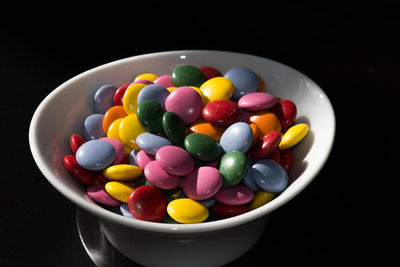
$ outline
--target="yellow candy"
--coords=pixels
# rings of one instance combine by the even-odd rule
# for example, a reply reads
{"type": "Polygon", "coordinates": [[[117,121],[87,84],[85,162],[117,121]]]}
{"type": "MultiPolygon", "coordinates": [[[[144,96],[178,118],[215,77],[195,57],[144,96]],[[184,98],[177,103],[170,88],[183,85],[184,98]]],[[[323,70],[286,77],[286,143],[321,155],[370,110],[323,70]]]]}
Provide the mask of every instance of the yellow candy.
{"type": "Polygon", "coordinates": [[[137,106],[137,97],[141,89],[145,87],[146,85],[147,84],[143,84],[137,83],[139,84],[133,84],[128,87],[125,92],[123,98],[123,106],[127,114],[136,114],[137,106]]]}
{"type": "Polygon", "coordinates": [[[117,181],[124,181],[128,182],[136,179],[142,176],[144,170],[136,166],[128,164],[118,164],[109,167],[103,170],[103,176],[108,179],[110,180],[117,181]]]}
{"type": "Polygon", "coordinates": [[[208,101],[211,101],[221,99],[226,99],[226,100],[230,99],[234,92],[234,86],[232,82],[228,79],[223,77],[215,77],[208,80],[201,85],[200,89],[202,92],[204,96],[208,98],[208,101]]]}
{"type": "Polygon", "coordinates": [[[178,87],[168,87],[167,90],[171,93],[178,87]]]}
{"type": "Polygon", "coordinates": [[[193,86],[189,86],[198,92],[202,99],[203,105],[203,106],[207,104],[209,101],[210,103],[210,101],[207,96],[206,97],[203,93],[200,89],[200,88],[193,86]]]}
{"type": "Polygon", "coordinates": [[[146,74],[141,74],[137,76],[134,80],[135,81],[142,79],[148,80],[149,81],[154,82],[154,79],[155,81],[158,77],[157,75],[150,73],[144,73],[146,74]]]}
{"type": "MultiPolygon", "coordinates": [[[[107,137],[112,138],[119,141],[123,143],[120,137],[119,132],[120,125],[123,119],[124,118],[120,118],[111,123],[111,124],[108,129],[107,133],[107,137]]],[[[127,145],[123,144],[124,146],[124,150],[126,155],[129,155],[132,149],[133,148],[128,147],[127,145]]]]}
{"type": "Polygon", "coordinates": [[[126,183],[114,181],[110,181],[112,182],[108,182],[105,186],[105,189],[108,194],[117,200],[122,201],[120,202],[128,203],[128,200],[130,195],[135,189],[134,187],[126,183]]]}
{"type": "Polygon", "coordinates": [[[292,147],[300,142],[307,134],[309,130],[309,128],[307,124],[303,123],[299,124],[298,124],[291,127],[283,134],[279,147],[280,150],[284,150],[289,148],[292,147]]]}
{"type": "Polygon", "coordinates": [[[167,211],[169,216],[176,221],[186,224],[195,223],[200,223],[204,221],[208,218],[209,214],[208,210],[205,206],[198,202],[194,200],[187,198],[179,198],[181,199],[176,199],[170,202],[167,207],[167,211]]]}
{"type": "Polygon", "coordinates": [[[119,135],[123,143],[127,146],[133,149],[137,150],[141,149],[137,146],[136,141],[136,137],[142,133],[147,132],[139,121],[136,115],[137,114],[132,114],[125,117],[120,124],[119,131],[119,135]]]}
{"type": "Polygon", "coordinates": [[[252,210],[258,208],[271,201],[276,195],[276,194],[272,192],[268,192],[260,190],[255,194],[254,198],[249,207],[252,210]]]}

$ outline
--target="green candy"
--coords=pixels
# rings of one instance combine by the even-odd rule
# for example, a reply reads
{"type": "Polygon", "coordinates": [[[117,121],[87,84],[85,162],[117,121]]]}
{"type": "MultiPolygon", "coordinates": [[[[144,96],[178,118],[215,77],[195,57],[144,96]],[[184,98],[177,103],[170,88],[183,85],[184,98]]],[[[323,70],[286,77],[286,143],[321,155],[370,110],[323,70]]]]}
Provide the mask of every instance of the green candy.
{"type": "Polygon", "coordinates": [[[184,141],[184,145],[186,150],[194,157],[200,160],[208,162],[212,162],[218,160],[222,153],[222,149],[219,144],[211,137],[207,135],[198,133],[194,133],[187,135],[184,141]]]}
{"type": "Polygon", "coordinates": [[[173,83],[177,86],[175,87],[187,86],[191,86],[200,87],[206,80],[206,78],[204,74],[201,70],[194,66],[190,65],[182,65],[175,67],[172,71],[171,76],[173,83]]]}
{"type": "Polygon", "coordinates": [[[162,133],[163,131],[162,121],[162,117],[165,112],[164,108],[157,102],[149,100],[145,100],[140,103],[137,108],[137,117],[139,121],[145,129],[151,132],[156,133],[162,133]]]}
{"type": "Polygon", "coordinates": [[[219,170],[223,177],[223,186],[227,187],[234,186],[241,182],[244,178],[247,173],[248,167],[247,158],[242,152],[238,151],[233,151],[225,154],[221,159],[219,170]]]}
{"type": "Polygon", "coordinates": [[[179,146],[183,148],[184,146],[184,141],[187,130],[187,127],[185,123],[181,118],[180,116],[173,112],[165,112],[162,117],[162,124],[163,130],[166,136],[174,145],[179,146]]]}

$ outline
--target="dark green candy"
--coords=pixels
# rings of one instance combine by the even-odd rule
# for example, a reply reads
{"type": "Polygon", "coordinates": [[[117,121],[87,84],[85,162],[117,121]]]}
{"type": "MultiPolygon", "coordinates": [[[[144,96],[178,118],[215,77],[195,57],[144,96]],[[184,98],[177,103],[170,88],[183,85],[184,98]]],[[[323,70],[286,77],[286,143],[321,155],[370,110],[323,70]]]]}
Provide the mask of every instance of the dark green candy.
{"type": "Polygon", "coordinates": [[[221,159],[219,170],[223,177],[223,186],[228,186],[226,187],[234,186],[241,182],[247,173],[248,167],[247,158],[242,152],[238,151],[233,151],[225,154],[221,159]]]}
{"type": "Polygon", "coordinates": [[[177,87],[186,86],[193,86],[200,87],[206,80],[206,78],[204,74],[201,70],[194,66],[190,65],[181,65],[176,67],[172,70],[171,77],[173,82],[177,87]]]}
{"type": "Polygon", "coordinates": [[[194,157],[200,160],[204,161],[211,162],[215,161],[219,159],[222,153],[222,149],[219,144],[211,137],[207,135],[198,133],[193,133],[188,135],[187,135],[184,141],[184,145],[186,150],[194,157]]]}
{"type": "Polygon", "coordinates": [[[140,103],[137,108],[137,117],[139,121],[145,129],[151,132],[156,133],[162,133],[163,131],[162,121],[162,117],[165,112],[164,108],[157,102],[149,100],[145,100],[140,103]]]}
{"type": "Polygon", "coordinates": [[[184,121],[182,120],[180,116],[173,112],[165,112],[162,117],[162,124],[163,130],[166,136],[173,144],[177,146],[184,147],[184,141],[187,130],[187,127],[184,121]]]}

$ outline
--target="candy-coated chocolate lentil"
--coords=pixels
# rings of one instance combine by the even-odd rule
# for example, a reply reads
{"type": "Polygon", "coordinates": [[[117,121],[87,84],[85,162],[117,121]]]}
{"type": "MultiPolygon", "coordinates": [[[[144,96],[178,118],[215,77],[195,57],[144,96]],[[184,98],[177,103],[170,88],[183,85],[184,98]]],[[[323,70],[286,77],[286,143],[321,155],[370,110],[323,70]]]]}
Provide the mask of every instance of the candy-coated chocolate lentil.
{"type": "Polygon", "coordinates": [[[148,85],[153,84],[153,82],[149,80],[145,79],[138,79],[131,83],[132,84],[139,84],[139,83],[148,85]]]}
{"type": "Polygon", "coordinates": [[[248,167],[246,175],[243,179],[243,184],[247,186],[249,188],[255,192],[259,191],[259,188],[255,182],[252,176],[252,167],[254,163],[253,162],[251,159],[248,159],[248,167]]]}
{"type": "Polygon", "coordinates": [[[105,185],[105,189],[107,193],[115,199],[119,201],[124,203],[128,203],[129,197],[131,194],[135,189],[133,186],[127,183],[115,181],[110,181],[105,185]]]}
{"type": "Polygon", "coordinates": [[[266,91],[266,87],[264,82],[262,78],[258,75],[257,75],[259,83],[259,87],[257,91],[260,92],[264,92],[266,91]]]}
{"type": "Polygon", "coordinates": [[[130,85],[129,85],[123,97],[123,106],[127,114],[136,114],[137,108],[137,99],[139,92],[147,85],[145,84],[132,84],[130,85]]]}
{"type": "Polygon", "coordinates": [[[223,177],[223,186],[234,186],[241,182],[246,175],[248,167],[247,157],[241,152],[237,151],[229,152],[222,156],[219,168],[219,170],[223,177]]]}
{"type": "Polygon", "coordinates": [[[238,102],[238,106],[242,109],[249,111],[258,111],[271,108],[272,107],[276,104],[277,100],[274,96],[268,93],[262,92],[253,92],[255,93],[250,93],[245,95],[240,98],[238,102]]]}
{"type": "Polygon", "coordinates": [[[246,186],[240,184],[232,187],[225,187],[220,190],[215,196],[215,199],[219,202],[228,205],[243,205],[249,203],[253,200],[254,196],[254,194],[252,190],[246,186]]]}
{"type": "Polygon", "coordinates": [[[168,90],[164,87],[158,84],[149,84],[151,85],[147,85],[138,93],[137,100],[137,105],[146,100],[149,100],[154,101],[158,103],[164,108],[165,108],[165,101],[168,95],[170,94],[168,90]]]}
{"type": "Polygon", "coordinates": [[[287,173],[289,172],[293,164],[294,155],[292,150],[291,149],[287,149],[285,150],[279,151],[280,159],[280,165],[284,168],[287,173]]]}
{"type": "Polygon", "coordinates": [[[277,116],[273,113],[269,111],[258,111],[251,116],[249,120],[257,125],[260,131],[261,136],[264,136],[269,133],[273,131],[281,131],[281,127],[280,122],[277,116]]]}
{"type": "Polygon", "coordinates": [[[147,153],[143,150],[139,150],[141,151],[132,151],[131,154],[132,155],[136,153],[136,162],[140,168],[144,169],[146,165],[150,162],[155,160],[155,156],[147,153]]]}
{"type": "Polygon", "coordinates": [[[113,98],[114,105],[117,106],[117,105],[122,106],[123,104],[123,97],[128,87],[131,83],[124,83],[126,84],[122,84],[116,91],[113,98]]]}
{"type": "Polygon", "coordinates": [[[108,142],[114,147],[116,154],[116,156],[113,162],[113,164],[119,164],[124,160],[125,156],[125,151],[122,142],[112,138],[104,137],[99,139],[99,140],[103,140],[108,142]]]}
{"type": "Polygon", "coordinates": [[[77,163],[76,158],[74,155],[66,155],[64,158],[63,162],[66,169],[73,177],[81,183],[85,185],[89,185],[94,184],[96,180],[96,176],[94,173],[83,168],[77,163]]]}
{"type": "Polygon", "coordinates": [[[279,164],[280,164],[280,154],[278,149],[277,149],[273,151],[272,154],[267,157],[269,159],[274,161],[279,164]]]}
{"type": "Polygon", "coordinates": [[[149,185],[143,185],[134,190],[132,194],[130,195],[128,205],[131,212],[135,218],[141,220],[154,222],[158,222],[162,220],[165,216],[167,212],[167,200],[164,194],[160,190],[153,186],[149,185]]]}
{"type": "Polygon", "coordinates": [[[155,158],[158,164],[162,169],[170,174],[178,176],[183,176],[187,175],[192,172],[195,166],[194,161],[190,154],[184,149],[177,146],[164,146],[157,151],[155,158]]]}
{"type": "Polygon", "coordinates": [[[138,135],[136,139],[136,142],[139,148],[143,150],[147,153],[152,155],[156,155],[157,151],[162,147],[170,145],[172,145],[171,141],[164,137],[157,135],[149,133],[143,133],[139,135],[138,135]]]}
{"type": "Polygon", "coordinates": [[[85,140],[92,140],[97,139],[103,137],[105,137],[105,134],[103,130],[103,125],[102,127],[104,115],[102,114],[90,114],[85,120],[82,126],[82,134],[85,140]]]}
{"type": "Polygon", "coordinates": [[[207,135],[211,137],[217,141],[218,143],[220,140],[222,135],[225,130],[225,128],[212,126],[213,125],[205,120],[201,117],[200,118],[200,119],[195,122],[191,124],[189,129],[191,133],[199,133],[207,135]]]}
{"type": "Polygon", "coordinates": [[[118,119],[126,117],[127,115],[123,106],[117,105],[119,106],[114,106],[107,110],[104,115],[102,124],[104,133],[106,134],[108,130],[108,129],[112,122],[118,119]]]}
{"type": "Polygon", "coordinates": [[[102,140],[90,140],[83,144],[79,147],[76,153],[76,160],[81,167],[88,170],[101,170],[107,167],[112,164],[116,156],[116,152],[113,146],[109,142],[102,140]]]}
{"type": "Polygon", "coordinates": [[[253,114],[253,113],[243,110],[241,110],[241,117],[239,121],[247,123],[249,123],[249,120],[250,116],[254,115],[253,114]]]}
{"type": "Polygon", "coordinates": [[[186,86],[193,86],[200,87],[206,80],[206,78],[202,71],[198,68],[194,66],[190,65],[181,65],[176,67],[172,70],[171,77],[173,82],[177,87],[186,86]]]}
{"type": "Polygon", "coordinates": [[[270,192],[275,192],[275,193],[283,191],[287,187],[288,183],[288,177],[286,171],[277,163],[269,159],[261,159],[256,162],[252,167],[252,175],[256,183],[262,190],[270,192]]]}
{"type": "Polygon", "coordinates": [[[209,208],[213,206],[216,202],[215,197],[214,199],[213,197],[208,199],[202,200],[199,202],[204,205],[207,208],[209,208]]]}
{"type": "Polygon", "coordinates": [[[249,124],[242,122],[236,122],[228,127],[221,136],[220,143],[221,146],[226,153],[233,151],[239,151],[245,153],[250,149],[253,139],[253,132],[249,124]]]}
{"type": "Polygon", "coordinates": [[[295,103],[290,100],[279,100],[276,104],[276,105],[271,108],[270,111],[277,115],[281,123],[282,132],[284,130],[285,130],[293,124],[297,115],[297,109],[295,103]]]}
{"type": "Polygon", "coordinates": [[[224,99],[229,100],[233,94],[234,92],[234,88],[233,84],[229,79],[222,77],[215,77],[211,79],[210,79],[203,83],[200,87],[200,89],[206,97],[207,97],[209,101],[219,100],[220,99],[224,99]]]}
{"type": "Polygon", "coordinates": [[[221,72],[215,68],[213,67],[207,66],[203,66],[199,68],[202,71],[206,78],[206,80],[208,80],[215,77],[219,77],[222,76],[221,72]]]}
{"type": "Polygon", "coordinates": [[[95,184],[87,187],[86,191],[89,196],[90,197],[97,202],[103,204],[110,206],[120,206],[121,202],[115,199],[108,194],[105,189],[105,185],[103,184],[95,184]]]}
{"type": "Polygon", "coordinates": [[[253,134],[253,135],[252,145],[256,144],[255,143],[258,139],[260,135],[260,131],[257,125],[253,123],[250,123],[249,126],[251,127],[253,134]]]}
{"type": "Polygon", "coordinates": [[[145,176],[150,183],[155,186],[161,189],[169,190],[178,187],[181,182],[181,177],[173,175],[168,173],[160,167],[157,161],[150,161],[145,167],[144,172],[145,176]]]}
{"type": "Polygon", "coordinates": [[[208,97],[206,97],[200,89],[199,87],[191,86],[190,87],[192,88],[201,96],[203,105],[204,107],[209,101],[208,97]]]}
{"type": "Polygon", "coordinates": [[[146,100],[141,102],[138,106],[137,111],[137,117],[140,122],[145,129],[151,132],[156,133],[161,133],[163,132],[162,121],[162,117],[165,111],[163,107],[157,102],[150,100],[146,100]]]}
{"type": "Polygon", "coordinates": [[[124,203],[120,205],[120,210],[123,216],[130,218],[136,219],[131,212],[130,213],[129,207],[127,203],[124,203]]]}
{"type": "Polygon", "coordinates": [[[110,138],[120,141],[123,145],[124,147],[125,155],[129,155],[132,149],[133,148],[129,147],[123,143],[121,138],[120,137],[119,133],[120,125],[122,121],[125,118],[120,118],[122,119],[118,119],[111,123],[111,124],[108,129],[107,133],[107,137],[110,138]]]}
{"type": "Polygon", "coordinates": [[[203,108],[202,113],[204,119],[209,122],[214,126],[219,127],[225,127],[239,121],[241,117],[241,111],[239,107],[233,102],[229,100],[222,99],[220,100],[215,100],[210,102],[203,108]]]}
{"type": "Polygon", "coordinates": [[[292,147],[297,144],[302,140],[304,139],[307,134],[309,130],[309,129],[308,125],[304,123],[302,123],[292,126],[283,134],[282,139],[279,145],[279,150],[284,150],[292,147]]]}
{"type": "Polygon", "coordinates": [[[75,154],[77,150],[82,144],[86,142],[86,141],[83,137],[78,134],[74,133],[76,134],[72,134],[70,138],[70,145],[71,151],[75,154]]]}
{"type": "Polygon", "coordinates": [[[204,205],[197,201],[187,198],[179,198],[181,199],[176,199],[172,201],[168,204],[167,209],[168,215],[176,221],[186,224],[196,223],[200,223],[204,221],[208,218],[209,214],[208,209],[204,205]]]}
{"type": "Polygon", "coordinates": [[[114,96],[117,89],[117,88],[111,85],[102,85],[96,92],[94,96],[94,100],[93,107],[94,113],[103,114],[110,108],[114,105],[114,96]]]}
{"type": "Polygon", "coordinates": [[[158,78],[158,76],[152,73],[143,73],[145,74],[141,74],[135,77],[134,81],[137,81],[142,79],[147,80],[153,82],[158,78]]]}
{"type": "Polygon", "coordinates": [[[211,212],[215,215],[219,217],[226,218],[233,217],[247,212],[250,210],[248,206],[246,205],[228,205],[220,203],[217,202],[217,203],[210,208],[211,212]]]}
{"type": "Polygon", "coordinates": [[[182,147],[184,147],[184,140],[186,135],[187,129],[187,127],[185,123],[180,116],[173,112],[165,112],[162,117],[162,124],[163,130],[166,136],[172,143],[173,144],[182,147]]]}
{"type": "Polygon", "coordinates": [[[252,201],[249,206],[250,210],[253,210],[262,206],[274,199],[276,195],[276,193],[263,191],[262,189],[255,194],[253,201],[252,201]]]}
{"type": "Polygon", "coordinates": [[[118,165],[113,165],[103,170],[103,176],[109,180],[127,182],[132,181],[140,177],[143,173],[143,169],[140,168],[136,166],[128,164],[116,164],[118,165]]]}
{"type": "Polygon", "coordinates": [[[168,89],[170,87],[175,87],[175,84],[173,83],[171,75],[165,74],[167,75],[162,75],[160,76],[156,79],[154,81],[155,84],[158,84],[168,89]]]}
{"type": "Polygon", "coordinates": [[[210,198],[214,196],[221,189],[222,183],[222,176],[216,168],[207,166],[204,166],[197,168],[191,173],[184,178],[182,186],[185,195],[192,199],[197,200],[205,200],[210,198]]]}
{"type": "Polygon", "coordinates": [[[222,153],[222,149],[219,144],[211,137],[207,135],[196,133],[191,134],[187,135],[184,141],[184,145],[186,150],[194,157],[200,160],[208,162],[213,162],[219,159],[222,153]]]}
{"type": "Polygon", "coordinates": [[[233,98],[237,99],[241,98],[244,94],[252,93],[257,91],[259,87],[259,83],[258,78],[256,73],[249,69],[244,67],[237,67],[229,70],[224,74],[224,77],[230,80],[233,84],[235,89],[234,91],[233,98]]]}
{"type": "Polygon", "coordinates": [[[136,114],[131,114],[122,119],[119,129],[119,134],[120,138],[125,145],[133,149],[139,150],[139,148],[136,142],[136,138],[141,134],[147,132],[145,128],[143,127],[138,119],[136,114]]]}
{"type": "Polygon", "coordinates": [[[201,115],[203,104],[201,96],[197,92],[194,88],[186,86],[176,88],[173,92],[169,94],[165,101],[165,107],[167,111],[175,113],[181,117],[186,124],[192,123],[198,119],[201,115]]]}
{"type": "Polygon", "coordinates": [[[278,147],[281,141],[281,136],[282,138],[281,132],[277,131],[273,131],[262,137],[255,142],[255,143],[251,148],[248,154],[248,155],[251,159],[256,160],[263,158],[265,158],[272,154],[278,147]]]}

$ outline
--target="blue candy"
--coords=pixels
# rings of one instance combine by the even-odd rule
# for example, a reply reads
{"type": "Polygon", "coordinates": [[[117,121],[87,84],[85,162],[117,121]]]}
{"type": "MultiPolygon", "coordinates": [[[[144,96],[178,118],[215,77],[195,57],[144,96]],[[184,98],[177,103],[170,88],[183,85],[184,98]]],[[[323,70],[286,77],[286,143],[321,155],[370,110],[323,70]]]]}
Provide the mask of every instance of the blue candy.
{"type": "Polygon", "coordinates": [[[253,134],[251,127],[247,123],[241,122],[236,122],[228,127],[223,133],[220,140],[220,144],[226,153],[233,151],[239,151],[243,153],[247,152],[252,144],[253,134]]]}
{"type": "Polygon", "coordinates": [[[233,68],[227,71],[224,75],[224,77],[230,80],[233,84],[235,89],[234,92],[233,97],[234,99],[238,99],[244,95],[250,93],[256,92],[257,91],[259,87],[259,83],[257,74],[251,70],[247,68],[243,67],[236,67],[238,68],[233,68]]]}
{"type": "Polygon", "coordinates": [[[128,204],[124,203],[120,205],[120,210],[123,216],[130,218],[136,219],[135,218],[132,214],[129,209],[128,204]]]}
{"type": "Polygon", "coordinates": [[[82,134],[85,140],[89,140],[98,139],[106,136],[103,129],[103,121],[104,115],[102,114],[90,114],[85,120],[82,126],[82,134]]]}
{"type": "Polygon", "coordinates": [[[85,169],[95,171],[104,169],[112,164],[116,156],[116,152],[112,144],[106,141],[102,140],[90,140],[79,147],[76,153],[76,160],[79,165],[85,169]]]}
{"type": "Polygon", "coordinates": [[[255,182],[262,190],[272,192],[280,192],[284,190],[288,185],[288,177],[286,171],[276,162],[269,159],[261,159],[254,164],[252,168],[252,176],[255,182]]]}
{"type": "Polygon", "coordinates": [[[117,88],[111,85],[102,85],[96,92],[94,96],[94,100],[93,107],[94,113],[105,114],[107,110],[114,106],[114,95],[117,89],[117,88]]]}
{"type": "Polygon", "coordinates": [[[243,182],[246,186],[250,188],[251,190],[256,192],[260,190],[256,183],[255,183],[254,179],[252,175],[252,168],[253,164],[254,164],[252,160],[248,159],[248,170],[245,177],[244,176],[243,182]]]}
{"type": "Polygon", "coordinates": [[[164,87],[158,84],[151,84],[142,88],[139,93],[137,97],[137,105],[139,105],[142,101],[149,100],[157,102],[164,108],[165,108],[165,101],[168,95],[169,95],[169,91],[164,87]]]}
{"type": "Polygon", "coordinates": [[[136,141],[137,145],[148,154],[155,155],[160,148],[164,146],[171,145],[172,145],[171,141],[164,137],[149,133],[146,132],[141,134],[137,136],[136,141]]]}
{"type": "Polygon", "coordinates": [[[140,150],[134,150],[134,149],[130,152],[129,159],[128,157],[129,164],[136,166],[140,167],[139,166],[137,162],[137,155],[139,151],[140,150]]]}

